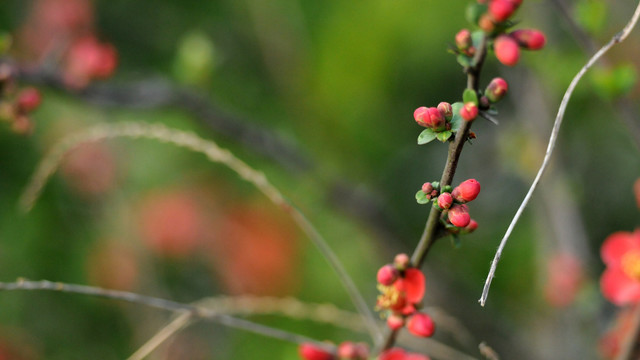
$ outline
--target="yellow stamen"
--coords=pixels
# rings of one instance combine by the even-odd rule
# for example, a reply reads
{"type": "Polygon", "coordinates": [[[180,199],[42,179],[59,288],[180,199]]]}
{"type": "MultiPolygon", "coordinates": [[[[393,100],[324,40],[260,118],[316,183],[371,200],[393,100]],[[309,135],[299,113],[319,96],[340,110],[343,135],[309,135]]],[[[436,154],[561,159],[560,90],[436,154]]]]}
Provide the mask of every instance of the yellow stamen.
{"type": "Polygon", "coordinates": [[[640,281],[640,251],[630,251],[623,255],[621,262],[622,269],[624,273],[632,279],[640,281]]]}

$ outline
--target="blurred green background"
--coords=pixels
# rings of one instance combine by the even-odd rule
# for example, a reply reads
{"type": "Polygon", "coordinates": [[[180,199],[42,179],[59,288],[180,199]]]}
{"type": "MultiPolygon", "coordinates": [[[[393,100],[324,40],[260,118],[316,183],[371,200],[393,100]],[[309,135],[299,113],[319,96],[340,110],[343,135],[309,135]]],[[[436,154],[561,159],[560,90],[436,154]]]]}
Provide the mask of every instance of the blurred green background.
{"type": "MultiPolygon", "coordinates": [[[[43,94],[42,106],[32,115],[33,135],[19,136],[4,122],[0,128],[0,273],[2,282],[20,277],[105,286],[189,303],[212,296],[245,294],[294,297],[307,302],[330,303],[347,310],[354,310],[332,270],[291,220],[248,183],[199,154],[154,141],[122,139],[85,144],[68,154],[31,212],[24,214],[17,209],[18,199],[41,157],[65,135],[104,122],[144,121],[192,131],[225,147],[269,178],[314,223],[338,255],[372,307],[376,303],[375,271],[397,253],[413,251],[430,209],[415,203],[414,195],[424,181],[438,180],[445,162],[445,144],[415,145],[421,129],[412,118],[414,108],[458,101],[467,80],[447,48],[458,30],[469,26],[463,18],[468,1],[402,0],[339,1],[281,0],[156,1],[6,0],[0,6],[0,29],[16,36],[10,56],[29,70],[61,71],[60,53],[70,39],[57,37],[38,49],[28,32],[75,6],[84,6],[89,31],[118,50],[118,68],[111,79],[92,82],[87,89],[64,89],[36,78],[18,85],[36,84],[43,94]]],[[[464,150],[454,184],[473,177],[482,184],[482,194],[469,208],[481,227],[454,248],[446,238],[438,242],[426,261],[427,289],[425,305],[438,324],[436,340],[479,359],[478,344],[484,340],[506,359],[599,359],[607,350],[600,340],[617,311],[600,296],[598,281],[603,268],[598,247],[611,232],[638,227],[638,207],[631,188],[640,174],[637,70],[640,60],[637,34],[611,52],[578,87],[568,109],[553,164],[507,246],[486,308],[477,304],[493,252],[540,165],[555,112],[566,87],[597,44],[603,44],[622,27],[635,4],[622,1],[586,0],[525,1],[518,14],[519,27],[536,27],[548,35],[544,51],[524,53],[518,67],[504,68],[489,54],[481,83],[501,75],[510,83],[510,93],[500,106],[499,126],[478,119],[473,128],[478,138],[464,150]],[[573,271],[569,286],[553,275],[573,271]]],[[[0,359],[125,359],[171,319],[171,314],[139,306],[67,294],[39,292],[0,292],[0,359]]],[[[209,323],[197,323],[180,332],[153,352],[149,359],[297,359],[297,346],[209,323]]],[[[365,335],[323,324],[271,315],[254,315],[253,320],[320,339],[369,341],[365,335]]],[[[410,341],[408,346],[438,359],[456,359],[428,343],[410,341]]]]}

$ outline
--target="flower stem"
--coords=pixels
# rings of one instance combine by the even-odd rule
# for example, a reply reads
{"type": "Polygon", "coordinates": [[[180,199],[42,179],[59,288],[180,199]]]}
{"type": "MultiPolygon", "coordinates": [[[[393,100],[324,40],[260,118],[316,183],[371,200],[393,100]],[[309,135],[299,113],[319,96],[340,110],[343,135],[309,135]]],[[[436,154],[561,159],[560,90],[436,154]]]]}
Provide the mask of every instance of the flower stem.
{"type": "MultiPolygon", "coordinates": [[[[439,232],[440,226],[440,218],[442,211],[432,206],[424,230],[411,258],[412,265],[418,268],[422,266],[426,256],[437,239],[441,237],[439,232]]],[[[459,158],[468,137],[472,122],[468,121],[464,121],[460,128],[456,133],[454,140],[450,142],[447,159],[440,182],[441,188],[451,184],[456,171],[459,158]]],[[[465,69],[467,76],[467,88],[478,91],[479,74],[486,56],[487,46],[487,38],[484,36],[473,60],[474,65],[465,69]]],[[[383,351],[392,347],[396,341],[399,330],[387,330],[386,339],[381,350],[383,351]]]]}

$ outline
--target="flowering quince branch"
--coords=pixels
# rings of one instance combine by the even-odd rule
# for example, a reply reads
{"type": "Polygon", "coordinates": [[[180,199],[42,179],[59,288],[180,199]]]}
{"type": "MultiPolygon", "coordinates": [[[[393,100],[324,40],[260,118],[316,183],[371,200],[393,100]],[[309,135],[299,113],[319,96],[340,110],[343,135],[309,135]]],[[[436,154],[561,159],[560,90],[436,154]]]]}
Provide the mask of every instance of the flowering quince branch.
{"type": "Polygon", "coordinates": [[[241,329],[274,338],[296,343],[312,343],[327,351],[336,351],[332,345],[322,342],[318,342],[307,337],[297,334],[259,324],[246,320],[237,318],[200,306],[185,304],[169,300],[147,296],[129,292],[112,290],[89,286],[47,281],[31,281],[21,279],[12,283],[0,282],[0,291],[31,290],[38,290],[53,291],[94,296],[140,304],[150,307],[175,312],[187,313],[196,318],[213,321],[231,327],[241,329]]]}
{"type": "Polygon", "coordinates": [[[22,210],[30,211],[48,180],[56,170],[65,154],[69,151],[82,143],[119,137],[140,138],[146,138],[172,144],[204,154],[213,162],[224,164],[234,171],[242,178],[255,186],[276,205],[289,214],[315,245],[338,276],[376,343],[380,342],[382,337],[381,331],[364,299],[335,254],[321,235],[299,210],[290,204],[280,192],[268,180],[264,174],[250,167],[227,150],[219,147],[215,142],[203,139],[192,133],[168,128],[160,124],[149,124],[141,122],[124,122],[113,124],[101,124],[65,138],[56,145],[40,163],[18,202],[22,210]]]}
{"type": "Polygon", "coordinates": [[[626,39],[636,25],[640,16],[640,3],[639,3],[632,17],[623,30],[618,33],[594,55],[587,62],[574,77],[564,95],[557,114],[543,161],[532,184],[523,201],[517,211],[500,243],[493,260],[479,301],[481,306],[485,305],[493,278],[503,250],[524,209],[528,204],[538,184],[548,165],[555,146],[566,108],[575,88],[584,75],[610,48],[626,39]]]}

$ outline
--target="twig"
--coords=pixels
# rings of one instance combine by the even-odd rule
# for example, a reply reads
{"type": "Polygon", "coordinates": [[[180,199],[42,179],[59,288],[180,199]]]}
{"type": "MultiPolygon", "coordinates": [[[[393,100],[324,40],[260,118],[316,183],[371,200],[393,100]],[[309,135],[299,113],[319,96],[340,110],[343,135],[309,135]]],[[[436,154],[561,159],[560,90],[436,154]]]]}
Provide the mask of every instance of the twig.
{"type": "Polygon", "coordinates": [[[159,331],[142,346],[137,351],[127,358],[127,360],[141,360],[146,357],[165,341],[183,328],[189,325],[192,320],[192,315],[189,313],[182,313],[159,331]]]}
{"type": "Polygon", "coordinates": [[[478,347],[480,352],[486,359],[491,360],[499,360],[499,356],[498,355],[490,346],[485,343],[487,342],[481,342],[478,347]]]}
{"type": "MultiPolygon", "coordinates": [[[[439,238],[438,233],[440,217],[442,211],[432,206],[426,223],[425,228],[411,258],[412,265],[416,267],[421,267],[427,254],[437,239],[439,238]]],[[[467,140],[472,123],[468,121],[464,121],[457,133],[454,141],[450,143],[449,147],[447,161],[440,182],[440,186],[446,186],[451,184],[457,168],[457,164],[463,147],[467,140]]],[[[481,43],[474,57],[473,62],[475,65],[466,69],[467,75],[467,88],[477,91],[479,79],[479,74],[481,70],[486,56],[487,46],[487,37],[483,36],[481,43]]],[[[391,348],[396,341],[399,330],[387,330],[386,339],[381,348],[375,350],[379,351],[391,348]]]]}
{"type": "Polygon", "coordinates": [[[287,201],[277,188],[271,184],[263,173],[255,170],[236,157],[229,151],[220,147],[213,141],[203,139],[192,133],[169,128],[161,124],[151,124],[140,122],[124,122],[112,124],[101,124],[79,133],[68,136],[58,143],[41,161],[19,201],[19,205],[23,210],[30,211],[48,180],[56,170],[65,154],[70,150],[82,143],[120,137],[153,139],[162,142],[171,144],[206,155],[212,162],[224,164],[234,171],[242,178],[255,186],[276,205],[289,214],[315,245],[335,272],[345,288],[356,308],[363,318],[373,339],[376,344],[382,340],[382,334],[370,309],[338,258],[321,235],[299,210],[287,201]]]}
{"type": "Polygon", "coordinates": [[[300,344],[310,342],[332,352],[336,350],[332,345],[314,340],[304,336],[259,324],[243,319],[236,318],[199,306],[185,304],[169,300],[122,291],[112,290],[89,286],[47,281],[31,281],[21,279],[12,283],[0,282],[0,291],[29,290],[39,290],[88,295],[139,304],[154,308],[175,312],[187,313],[196,318],[212,321],[231,327],[248,331],[269,337],[300,344]]]}
{"type": "Polygon", "coordinates": [[[558,135],[564,116],[565,111],[569,101],[575,88],[588,69],[592,67],[594,63],[612,47],[616,44],[621,42],[628,36],[635,26],[640,16],[640,3],[639,3],[631,19],[626,25],[622,31],[613,36],[613,38],[596,53],[589,60],[580,70],[573,79],[570,84],[564,95],[558,111],[550,137],[549,142],[543,162],[529,190],[509,226],[498,248],[491,265],[489,273],[487,277],[479,303],[484,306],[486,302],[492,281],[495,275],[496,268],[508,239],[515,226],[528,203],[542,176],[547,167],[554,149],[558,135]]]}

